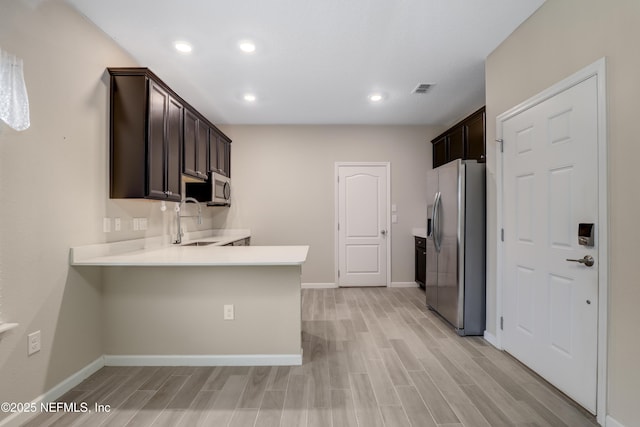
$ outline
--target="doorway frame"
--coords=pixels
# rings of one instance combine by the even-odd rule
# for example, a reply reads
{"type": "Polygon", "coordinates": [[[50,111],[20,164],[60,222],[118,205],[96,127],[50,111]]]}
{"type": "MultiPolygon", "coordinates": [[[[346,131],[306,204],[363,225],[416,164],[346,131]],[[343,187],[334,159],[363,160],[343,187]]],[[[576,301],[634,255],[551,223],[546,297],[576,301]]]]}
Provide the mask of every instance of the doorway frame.
{"type": "MultiPolygon", "coordinates": [[[[573,74],[496,117],[496,143],[501,144],[503,137],[503,122],[594,76],[597,80],[597,112],[598,200],[598,292],[599,304],[598,311],[596,417],[599,424],[605,426],[607,411],[607,388],[608,326],[609,260],[608,256],[609,246],[608,213],[608,161],[606,71],[606,58],[603,57],[573,74]]],[[[499,147],[496,151],[496,175],[497,179],[496,206],[496,236],[497,248],[495,269],[496,273],[496,347],[503,351],[502,338],[501,319],[503,315],[504,269],[504,243],[501,238],[501,231],[504,227],[504,214],[503,193],[504,189],[503,154],[499,147]]]]}
{"type": "Polygon", "coordinates": [[[385,227],[387,231],[386,246],[386,288],[390,287],[391,283],[391,238],[392,234],[391,229],[390,206],[391,196],[391,181],[390,176],[391,162],[335,162],[334,165],[334,273],[335,287],[340,288],[340,282],[338,273],[339,267],[339,253],[340,248],[338,224],[339,222],[339,168],[344,166],[351,167],[381,166],[385,167],[387,184],[386,193],[386,198],[385,202],[387,215],[385,227]]]}

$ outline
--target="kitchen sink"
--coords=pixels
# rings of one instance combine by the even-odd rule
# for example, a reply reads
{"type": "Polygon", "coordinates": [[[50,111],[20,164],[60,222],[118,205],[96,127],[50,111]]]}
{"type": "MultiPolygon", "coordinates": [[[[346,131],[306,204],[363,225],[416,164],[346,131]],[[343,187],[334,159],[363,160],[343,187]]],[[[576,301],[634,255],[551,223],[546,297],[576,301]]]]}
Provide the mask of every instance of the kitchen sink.
{"type": "Polygon", "coordinates": [[[206,246],[217,243],[217,241],[198,241],[194,242],[181,245],[183,246],[206,246]]]}

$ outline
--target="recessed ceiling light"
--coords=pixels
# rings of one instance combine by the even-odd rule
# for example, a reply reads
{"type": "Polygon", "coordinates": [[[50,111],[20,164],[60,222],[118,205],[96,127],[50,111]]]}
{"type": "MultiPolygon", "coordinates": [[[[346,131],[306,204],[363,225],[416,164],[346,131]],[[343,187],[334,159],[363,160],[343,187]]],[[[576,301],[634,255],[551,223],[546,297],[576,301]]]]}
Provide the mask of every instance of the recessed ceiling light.
{"type": "Polygon", "coordinates": [[[383,100],[383,95],[379,93],[372,93],[374,94],[370,94],[368,97],[371,102],[379,102],[383,100]]]}
{"type": "Polygon", "coordinates": [[[248,53],[253,53],[256,49],[255,43],[250,40],[244,40],[239,42],[239,47],[243,52],[248,53]]]}
{"type": "Polygon", "coordinates": [[[256,101],[256,97],[254,94],[248,93],[243,96],[243,99],[248,102],[254,102],[256,101]]]}
{"type": "Polygon", "coordinates": [[[191,52],[193,48],[192,48],[191,44],[188,43],[183,41],[178,41],[174,43],[174,45],[175,49],[182,53],[189,53],[191,52]]]}

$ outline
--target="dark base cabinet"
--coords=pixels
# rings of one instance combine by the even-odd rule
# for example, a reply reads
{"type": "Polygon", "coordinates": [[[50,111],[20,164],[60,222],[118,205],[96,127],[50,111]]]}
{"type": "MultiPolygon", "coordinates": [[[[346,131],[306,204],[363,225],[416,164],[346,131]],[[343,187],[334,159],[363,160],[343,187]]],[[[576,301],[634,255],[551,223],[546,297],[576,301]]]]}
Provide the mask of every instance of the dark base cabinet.
{"type": "Polygon", "coordinates": [[[486,151],[485,134],[485,107],[481,108],[440,135],[432,140],[432,159],[433,169],[456,159],[472,160],[476,160],[481,163],[485,162],[486,151]]]}
{"type": "Polygon", "coordinates": [[[426,239],[421,237],[414,236],[415,242],[415,281],[421,288],[425,289],[426,269],[426,239]]]}

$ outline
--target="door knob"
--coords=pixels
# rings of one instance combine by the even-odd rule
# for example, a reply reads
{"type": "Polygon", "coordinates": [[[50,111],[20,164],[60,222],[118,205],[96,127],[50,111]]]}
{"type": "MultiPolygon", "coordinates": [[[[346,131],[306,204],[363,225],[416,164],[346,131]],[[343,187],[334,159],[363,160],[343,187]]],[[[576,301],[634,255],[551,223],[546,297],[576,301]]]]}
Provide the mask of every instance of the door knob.
{"type": "Polygon", "coordinates": [[[386,230],[381,230],[380,232],[383,236],[386,235],[386,230]]]}
{"type": "Polygon", "coordinates": [[[593,266],[595,261],[593,257],[589,255],[585,255],[582,259],[566,259],[566,261],[575,262],[583,264],[589,267],[593,266]]]}

